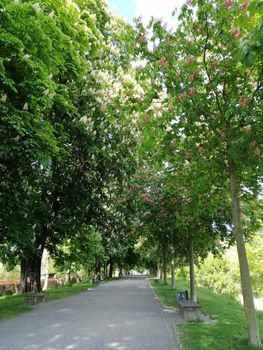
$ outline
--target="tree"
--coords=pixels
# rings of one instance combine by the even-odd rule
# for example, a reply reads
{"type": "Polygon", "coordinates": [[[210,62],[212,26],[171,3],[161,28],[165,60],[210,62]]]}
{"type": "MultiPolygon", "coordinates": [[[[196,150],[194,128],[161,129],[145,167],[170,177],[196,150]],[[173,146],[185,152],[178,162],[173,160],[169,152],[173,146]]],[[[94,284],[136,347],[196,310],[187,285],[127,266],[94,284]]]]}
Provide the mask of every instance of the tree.
{"type": "Polygon", "coordinates": [[[56,269],[60,272],[63,272],[67,274],[67,282],[70,283],[72,275],[71,277],[72,271],[76,273],[81,270],[85,270],[88,274],[92,271],[93,273],[96,264],[104,261],[105,252],[102,243],[102,239],[100,234],[95,231],[93,227],[90,227],[86,232],[86,238],[82,230],[81,234],[77,233],[69,239],[65,239],[57,248],[57,252],[54,256],[54,261],[56,269]]]}
{"type": "Polygon", "coordinates": [[[28,278],[40,291],[40,265],[44,246],[48,249],[53,257],[58,251],[56,246],[65,242],[75,242],[74,237],[80,235],[86,240],[89,225],[94,224],[103,217],[104,207],[109,189],[116,191],[123,185],[132,157],[131,149],[134,142],[134,134],[128,126],[129,111],[134,101],[134,93],[127,97],[120,83],[127,72],[130,54],[126,43],[123,50],[117,49],[117,44],[122,42],[123,31],[127,29],[127,36],[132,35],[132,31],[119,20],[110,17],[102,1],[79,1],[67,3],[63,1],[42,1],[36,4],[32,2],[12,2],[7,0],[1,2],[2,21],[0,34],[1,56],[1,175],[1,234],[0,249],[1,259],[13,266],[20,260],[21,266],[21,277],[26,292],[28,278]],[[121,116],[120,109],[120,93],[126,100],[126,110],[121,116]],[[114,95],[106,94],[113,82],[115,87],[114,95]]]}
{"type": "MultiPolygon", "coordinates": [[[[151,120],[152,125],[166,125],[160,133],[164,139],[158,143],[166,147],[173,143],[174,159],[168,158],[173,165],[183,159],[196,164],[199,176],[203,183],[210,177],[219,189],[227,190],[232,207],[233,232],[238,250],[245,313],[248,325],[249,342],[254,345],[260,345],[260,339],[254,306],[244,240],[244,233],[241,215],[240,202],[246,202],[252,197],[256,197],[260,190],[259,181],[262,176],[262,109],[262,59],[251,59],[249,70],[242,62],[243,58],[239,43],[250,33],[259,32],[254,28],[260,28],[260,16],[262,9],[256,1],[240,3],[231,1],[190,1],[182,9],[177,30],[173,33],[167,31],[160,21],[152,20],[149,26],[153,32],[149,41],[155,46],[151,51],[146,39],[138,49],[148,61],[148,65],[141,72],[152,79],[157,91],[163,91],[162,116],[161,121],[151,120]]],[[[140,21],[137,21],[138,38],[146,32],[140,21]]],[[[162,152],[163,162],[168,157],[162,152]]],[[[252,211],[249,217],[254,217],[252,211]]]]}

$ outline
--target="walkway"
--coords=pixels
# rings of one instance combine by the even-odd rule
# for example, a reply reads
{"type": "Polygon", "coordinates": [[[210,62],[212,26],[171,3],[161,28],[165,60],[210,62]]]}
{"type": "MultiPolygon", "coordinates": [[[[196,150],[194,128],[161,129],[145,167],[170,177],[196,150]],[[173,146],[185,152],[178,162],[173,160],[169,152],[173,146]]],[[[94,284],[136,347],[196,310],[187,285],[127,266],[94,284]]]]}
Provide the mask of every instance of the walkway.
{"type": "Polygon", "coordinates": [[[95,290],[85,292],[75,296],[62,300],[44,303],[36,307],[33,311],[21,315],[13,319],[0,321],[0,350],[82,350],[177,350],[175,342],[174,325],[172,316],[164,310],[154,296],[147,280],[143,279],[130,279],[121,281],[115,281],[98,286],[95,290]]]}

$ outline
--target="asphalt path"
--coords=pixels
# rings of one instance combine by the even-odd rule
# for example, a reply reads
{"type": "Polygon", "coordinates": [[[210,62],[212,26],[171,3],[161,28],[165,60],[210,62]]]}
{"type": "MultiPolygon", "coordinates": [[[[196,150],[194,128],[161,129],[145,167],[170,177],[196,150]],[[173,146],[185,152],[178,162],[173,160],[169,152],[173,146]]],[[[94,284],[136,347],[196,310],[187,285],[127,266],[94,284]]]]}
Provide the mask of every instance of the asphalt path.
{"type": "Polygon", "coordinates": [[[149,283],[145,278],[133,278],[128,280],[114,281],[106,284],[102,284],[93,290],[89,291],[61,300],[44,303],[36,307],[31,312],[22,314],[15,318],[0,322],[0,350],[120,350],[177,350],[173,315],[167,309],[163,308],[153,293],[149,283]]]}

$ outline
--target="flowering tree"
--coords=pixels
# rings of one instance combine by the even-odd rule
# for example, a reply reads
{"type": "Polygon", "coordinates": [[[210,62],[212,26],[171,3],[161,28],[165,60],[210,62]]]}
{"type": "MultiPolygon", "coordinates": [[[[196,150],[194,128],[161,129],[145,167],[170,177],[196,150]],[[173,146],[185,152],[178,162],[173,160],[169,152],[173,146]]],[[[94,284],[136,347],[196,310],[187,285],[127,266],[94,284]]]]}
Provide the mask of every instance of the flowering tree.
{"type": "Polygon", "coordinates": [[[227,203],[224,207],[224,197],[212,192],[210,196],[207,194],[202,196],[195,187],[194,191],[189,185],[193,174],[188,174],[189,168],[185,167],[185,175],[183,180],[174,169],[167,168],[158,172],[153,168],[143,168],[135,175],[125,199],[126,205],[132,207],[133,211],[132,215],[137,218],[135,222],[133,232],[138,232],[150,245],[158,248],[163,267],[164,281],[166,284],[166,271],[168,258],[173,260],[178,259],[181,261],[188,262],[190,267],[190,287],[192,300],[196,302],[196,297],[194,277],[194,256],[204,257],[211,251],[216,251],[222,249],[223,241],[227,244],[231,241],[231,237],[227,237],[226,232],[228,220],[227,217],[227,203]],[[187,184],[189,188],[185,187],[187,184]]]}
{"type": "Polygon", "coordinates": [[[126,38],[132,34],[131,27],[110,16],[102,1],[78,1],[74,2],[56,1],[23,2],[6,0],[1,2],[0,53],[1,90],[0,95],[1,124],[0,128],[1,138],[1,195],[0,250],[1,260],[14,266],[17,262],[21,262],[21,278],[26,290],[28,278],[40,290],[40,270],[41,258],[44,247],[48,248],[52,256],[63,252],[63,241],[79,250],[79,242],[88,239],[89,225],[94,225],[103,218],[104,206],[109,196],[121,189],[133,162],[133,148],[135,136],[136,118],[133,129],[128,123],[129,112],[135,102],[134,97],[142,93],[133,78],[134,72],[129,66],[131,49],[126,38]],[[122,112],[120,106],[125,98],[125,108],[122,112]],[[124,94],[125,84],[129,84],[129,90],[124,94]],[[114,92],[110,91],[110,84],[114,85],[114,92]]]}
{"type": "MultiPolygon", "coordinates": [[[[158,92],[164,91],[165,98],[162,104],[162,116],[158,119],[147,120],[155,131],[154,126],[162,127],[159,133],[162,139],[157,141],[163,152],[158,151],[158,145],[154,149],[155,153],[159,152],[160,158],[173,164],[189,162],[196,168],[195,174],[204,189],[207,182],[213,182],[218,191],[228,192],[232,208],[233,231],[237,246],[239,258],[244,306],[247,321],[250,344],[260,345],[260,338],[256,318],[244,240],[245,235],[241,209],[250,198],[257,196],[260,189],[259,182],[262,175],[262,89],[262,56],[256,54],[262,51],[262,41],[260,37],[262,6],[256,1],[192,1],[183,7],[179,19],[179,26],[175,32],[167,31],[160,21],[152,20],[149,27],[153,30],[148,42],[139,43],[139,52],[149,61],[141,74],[148,72],[158,92]],[[250,35],[253,40],[249,47],[245,44],[250,35]],[[241,42],[244,48],[242,53],[241,42]]],[[[137,25],[139,38],[146,33],[139,19],[137,25]]],[[[250,220],[254,221],[253,212],[250,212],[250,220]]]]}

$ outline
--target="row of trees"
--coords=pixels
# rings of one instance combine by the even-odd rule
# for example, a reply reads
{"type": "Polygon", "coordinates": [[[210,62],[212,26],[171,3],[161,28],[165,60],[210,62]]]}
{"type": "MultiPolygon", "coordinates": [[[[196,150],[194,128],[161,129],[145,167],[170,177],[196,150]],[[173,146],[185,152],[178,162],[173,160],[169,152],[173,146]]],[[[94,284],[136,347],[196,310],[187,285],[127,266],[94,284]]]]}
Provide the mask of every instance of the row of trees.
{"type": "Polygon", "coordinates": [[[140,262],[151,263],[155,271],[158,263],[162,263],[165,280],[167,261],[177,264],[189,263],[191,280],[191,299],[196,300],[194,273],[194,258],[204,257],[210,252],[218,253],[236,241],[238,251],[243,295],[250,343],[256,345],[260,343],[244,240],[260,226],[258,198],[262,181],[262,46],[262,3],[257,1],[187,1],[178,18],[178,25],[175,31],[168,31],[163,21],[152,19],[146,29],[138,18],[135,29],[108,13],[103,1],[87,0],[66,1],[42,0],[37,3],[1,0],[0,49],[0,101],[1,124],[0,169],[1,183],[0,259],[11,266],[21,263],[21,278],[26,289],[28,277],[40,288],[40,266],[43,249],[47,248],[58,264],[77,262],[83,267],[94,248],[101,244],[103,251],[99,251],[95,263],[118,260],[120,267],[125,260],[130,267],[137,257],[133,250],[135,242],[145,256],[140,262]],[[144,62],[143,67],[133,68],[137,60],[144,62]]]}
{"type": "Polygon", "coordinates": [[[250,343],[256,345],[260,344],[260,338],[255,311],[245,244],[245,239],[260,226],[260,214],[259,195],[261,191],[262,171],[262,129],[262,75],[263,71],[262,52],[262,3],[255,1],[194,1],[188,1],[182,9],[178,19],[178,28],[174,31],[168,30],[162,21],[153,19],[145,29],[141,21],[137,18],[138,57],[147,63],[137,71],[141,79],[150,79],[152,88],[142,103],[141,115],[145,123],[145,130],[141,141],[142,153],[154,167],[155,175],[163,177],[156,192],[156,186],[148,182],[137,194],[137,198],[142,197],[139,210],[144,212],[143,219],[144,226],[154,242],[159,242],[162,252],[168,253],[167,245],[174,248],[178,256],[189,254],[192,300],[197,299],[194,290],[193,253],[201,257],[209,251],[218,250],[220,246],[236,243],[238,252],[242,290],[250,343]]]}
{"type": "Polygon", "coordinates": [[[71,2],[47,0],[36,3],[32,1],[23,2],[3,0],[0,4],[1,17],[0,32],[0,112],[1,116],[0,133],[1,137],[0,154],[1,217],[0,222],[0,259],[11,268],[20,263],[24,291],[28,290],[28,280],[41,290],[40,276],[41,258],[45,247],[60,266],[66,261],[70,265],[77,260],[78,265],[86,266],[89,255],[96,256],[94,251],[100,240],[104,250],[97,253],[99,261],[117,257],[125,257],[126,251],[120,254],[117,249],[119,242],[114,236],[121,235],[125,241],[125,233],[117,208],[113,208],[112,199],[120,194],[136,162],[132,151],[135,145],[137,121],[130,125],[130,119],[136,99],[142,95],[142,89],[134,79],[134,71],[131,67],[131,40],[126,40],[133,32],[130,26],[109,14],[103,1],[80,1],[71,2]]]}

